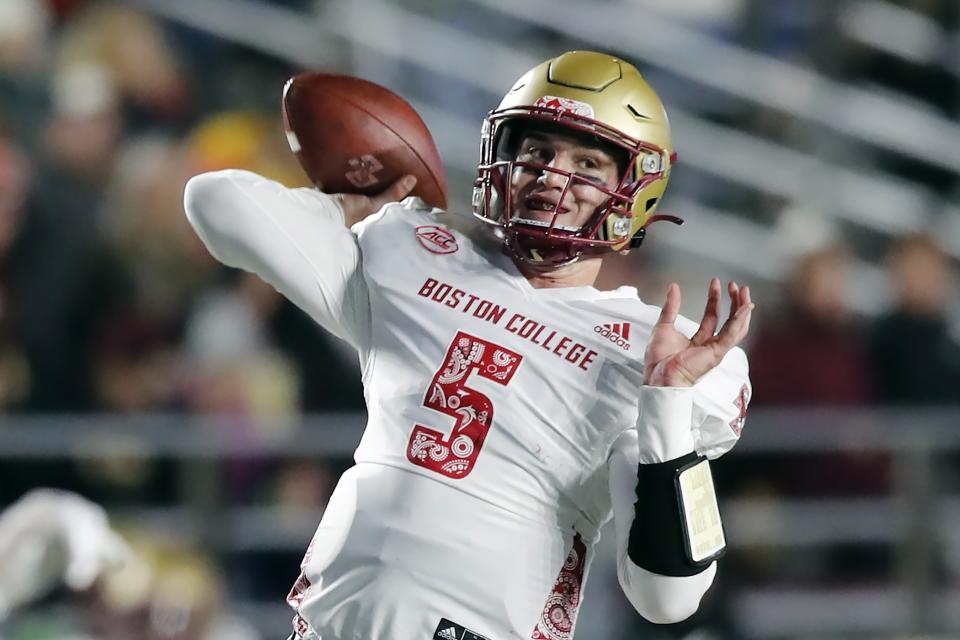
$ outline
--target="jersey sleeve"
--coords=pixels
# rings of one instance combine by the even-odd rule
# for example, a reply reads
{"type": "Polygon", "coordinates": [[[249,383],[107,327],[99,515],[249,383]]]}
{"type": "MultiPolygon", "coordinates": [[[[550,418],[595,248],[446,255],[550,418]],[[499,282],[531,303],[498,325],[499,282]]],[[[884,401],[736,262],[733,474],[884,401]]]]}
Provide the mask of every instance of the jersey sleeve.
{"type": "Polygon", "coordinates": [[[701,378],[694,387],[695,391],[692,426],[695,450],[700,454],[712,460],[729,451],[739,440],[746,418],[746,413],[752,390],[748,374],[747,356],[741,348],[733,348],[724,358],[720,364],[701,378]]]}
{"type": "MultiPolygon", "coordinates": [[[[640,449],[637,429],[628,429],[619,436],[612,446],[607,462],[608,468],[610,498],[613,512],[618,580],[624,593],[635,609],[647,620],[660,624],[674,623],[686,619],[698,609],[701,599],[713,582],[716,571],[716,562],[712,563],[703,571],[694,575],[681,577],[660,575],[646,570],[633,563],[628,554],[630,533],[635,517],[634,504],[636,500],[637,470],[640,459],[640,449]]],[[[656,521],[650,521],[643,526],[657,526],[656,521]]]]}
{"type": "Polygon", "coordinates": [[[184,198],[187,218],[212,255],[225,265],[255,273],[306,312],[323,327],[360,350],[367,349],[370,333],[370,309],[368,292],[361,266],[361,253],[357,238],[344,224],[343,212],[334,199],[314,189],[292,189],[248,171],[226,170],[196,175],[187,184],[184,198]]]}
{"type": "MultiPolygon", "coordinates": [[[[728,352],[720,363],[701,378],[694,386],[695,393],[691,428],[696,452],[712,460],[732,449],[739,439],[745,421],[747,408],[751,395],[747,356],[741,348],[735,347],[728,352]]],[[[699,327],[698,323],[682,316],[677,318],[676,328],[689,337],[694,335],[699,327]]]]}

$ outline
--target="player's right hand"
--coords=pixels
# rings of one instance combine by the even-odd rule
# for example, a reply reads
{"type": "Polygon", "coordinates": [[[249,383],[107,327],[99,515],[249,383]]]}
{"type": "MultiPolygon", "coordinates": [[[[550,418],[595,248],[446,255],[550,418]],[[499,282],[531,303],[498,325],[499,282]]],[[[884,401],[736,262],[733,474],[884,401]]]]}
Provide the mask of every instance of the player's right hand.
{"type": "Polygon", "coordinates": [[[385,205],[391,202],[398,202],[408,195],[416,185],[417,181],[416,176],[406,174],[377,196],[370,196],[342,193],[333,195],[343,209],[346,225],[349,227],[381,209],[385,205]]]}

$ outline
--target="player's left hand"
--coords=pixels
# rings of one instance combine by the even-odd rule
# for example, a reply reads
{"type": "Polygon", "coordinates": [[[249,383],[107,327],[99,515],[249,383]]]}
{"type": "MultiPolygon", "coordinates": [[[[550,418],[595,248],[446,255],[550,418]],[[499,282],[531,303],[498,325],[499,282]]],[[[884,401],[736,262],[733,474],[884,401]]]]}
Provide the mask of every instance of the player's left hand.
{"type": "Polygon", "coordinates": [[[719,364],[728,351],[739,344],[747,334],[752,311],[755,306],[751,300],[748,286],[740,288],[736,282],[729,282],[730,313],[720,330],[716,332],[718,323],[721,294],[721,286],[718,278],[713,278],[710,284],[706,306],[698,331],[689,339],[674,326],[681,302],[681,293],[678,284],[672,283],[669,288],[666,301],[649,340],[645,354],[644,384],[649,386],[686,387],[692,386],[705,374],[719,364]]]}

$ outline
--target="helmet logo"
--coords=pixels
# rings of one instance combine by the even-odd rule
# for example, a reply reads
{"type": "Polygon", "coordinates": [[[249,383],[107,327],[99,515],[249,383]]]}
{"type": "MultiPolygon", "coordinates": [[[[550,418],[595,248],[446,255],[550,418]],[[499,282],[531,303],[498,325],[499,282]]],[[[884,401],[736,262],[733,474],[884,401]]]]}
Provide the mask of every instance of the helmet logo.
{"type": "Polygon", "coordinates": [[[351,171],[345,172],[345,177],[354,187],[361,188],[371,186],[377,183],[379,179],[375,174],[384,168],[381,163],[374,155],[367,154],[347,161],[351,171]]]}
{"type": "Polygon", "coordinates": [[[423,247],[429,251],[436,254],[450,254],[458,251],[458,245],[455,236],[448,230],[442,227],[434,225],[423,225],[416,228],[416,235],[418,240],[423,247]]]}
{"type": "Polygon", "coordinates": [[[533,106],[543,108],[556,110],[560,112],[567,112],[592,119],[594,115],[593,107],[589,104],[584,102],[568,98],[547,95],[539,97],[533,106]]]}

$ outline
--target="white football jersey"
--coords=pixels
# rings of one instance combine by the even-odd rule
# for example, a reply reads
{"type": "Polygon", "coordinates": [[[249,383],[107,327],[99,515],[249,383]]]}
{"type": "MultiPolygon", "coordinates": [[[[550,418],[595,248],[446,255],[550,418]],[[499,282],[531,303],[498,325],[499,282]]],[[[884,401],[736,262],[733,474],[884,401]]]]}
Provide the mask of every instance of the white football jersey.
{"type": "MultiPolygon", "coordinates": [[[[570,638],[599,528],[612,516],[610,460],[615,448],[627,448],[629,465],[635,465],[644,346],[661,309],[641,302],[632,287],[600,292],[592,287],[533,289],[483,224],[428,207],[411,197],[383,209],[334,240],[300,225],[299,214],[276,211],[261,231],[228,229],[191,212],[191,220],[213,253],[227,263],[256,271],[359,351],[369,419],[351,469],[340,479],[304,560],[302,574],[290,596],[301,636],[338,640],[441,637],[448,623],[455,638],[570,638]],[[305,260],[312,274],[301,283],[287,265],[267,265],[236,250],[245,242],[262,243],[275,227],[305,260]]],[[[690,434],[697,452],[714,458],[732,447],[739,435],[750,391],[745,356],[738,348],[694,387],[690,434]]],[[[314,191],[290,190],[234,171],[233,184],[249,179],[244,195],[258,201],[260,211],[275,209],[288,201],[311,207],[314,216],[336,216],[331,199],[314,191]]],[[[288,246],[242,248],[251,254],[291,252],[288,246]]],[[[212,194],[206,207],[188,195],[188,212],[217,206],[212,194]]],[[[677,327],[691,336],[697,325],[681,317],[677,327]]],[[[629,495],[621,509],[632,514],[629,495]]]]}

